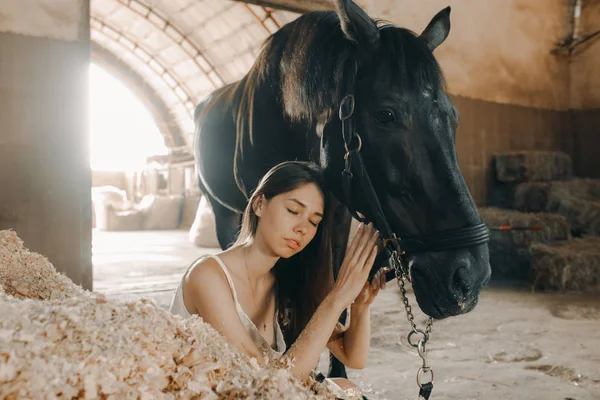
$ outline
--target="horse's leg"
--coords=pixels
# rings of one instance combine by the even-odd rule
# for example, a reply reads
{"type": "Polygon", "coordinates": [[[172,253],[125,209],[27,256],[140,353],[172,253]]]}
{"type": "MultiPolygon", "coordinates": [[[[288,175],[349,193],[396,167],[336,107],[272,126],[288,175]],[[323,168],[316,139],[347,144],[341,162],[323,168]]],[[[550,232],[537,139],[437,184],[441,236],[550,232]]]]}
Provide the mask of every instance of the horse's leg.
{"type": "Polygon", "coordinates": [[[220,246],[222,250],[229,248],[236,240],[239,232],[239,228],[241,220],[241,215],[223,206],[209,195],[206,195],[211,205],[214,215],[216,224],[217,238],[220,246]]]}
{"type": "MultiPolygon", "coordinates": [[[[346,252],[352,218],[346,207],[338,202],[335,208],[333,218],[333,226],[338,227],[336,236],[334,234],[333,253],[333,266],[334,278],[336,279],[344,257],[346,252]]],[[[345,367],[342,362],[337,359],[331,352],[330,355],[330,366],[328,376],[332,378],[343,378],[347,379],[347,375],[345,367]]],[[[344,323],[346,318],[346,313],[344,312],[340,318],[340,322],[344,323]]]]}

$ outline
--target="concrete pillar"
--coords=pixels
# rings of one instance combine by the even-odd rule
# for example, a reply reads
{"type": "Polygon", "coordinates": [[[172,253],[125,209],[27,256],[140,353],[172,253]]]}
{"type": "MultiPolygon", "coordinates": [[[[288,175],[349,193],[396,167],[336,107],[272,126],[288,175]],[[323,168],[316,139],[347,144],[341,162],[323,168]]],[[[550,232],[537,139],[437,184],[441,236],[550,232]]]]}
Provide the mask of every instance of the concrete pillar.
{"type": "Polygon", "coordinates": [[[59,271],[87,289],[92,289],[91,238],[91,214],[88,117],[88,68],[90,55],[89,34],[89,0],[1,0],[0,5],[0,109],[0,230],[13,229],[24,241],[26,247],[47,257],[59,271]]]}

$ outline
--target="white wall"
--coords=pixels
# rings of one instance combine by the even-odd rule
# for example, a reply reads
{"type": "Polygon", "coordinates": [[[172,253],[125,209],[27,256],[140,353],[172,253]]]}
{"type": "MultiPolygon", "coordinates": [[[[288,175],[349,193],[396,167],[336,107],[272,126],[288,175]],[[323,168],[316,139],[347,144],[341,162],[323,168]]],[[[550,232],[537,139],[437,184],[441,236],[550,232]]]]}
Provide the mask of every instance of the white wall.
{"type": "Polygon", "coordinates": [[[89,0],[0,0],[0,32],[31,36],[65,40],[70,41],[86,39],[89,35],[89,0]]]}
{"type": "Polygon", "coordinates": [[[569,107],[568,63],[567,59],[551,55],[551,49],[565,36],[567,19],[567,8],[564,0],[368,0],[368,10],[372,17],[383,18],[419,33],[424,29],[435,14],[450,4],[452,8],[450,37],[434,52],[446,75],[450,92],[455,95],[501,103],[553,109],[565,109],[569,107]]]}

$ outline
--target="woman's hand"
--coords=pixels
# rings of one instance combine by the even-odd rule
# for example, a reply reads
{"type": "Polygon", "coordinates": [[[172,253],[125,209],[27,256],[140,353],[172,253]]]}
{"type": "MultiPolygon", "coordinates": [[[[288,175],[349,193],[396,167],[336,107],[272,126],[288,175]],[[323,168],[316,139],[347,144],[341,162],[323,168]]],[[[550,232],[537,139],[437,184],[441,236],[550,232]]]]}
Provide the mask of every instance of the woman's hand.
{"type": "Polygon", "coordinates": [[[357,297],[366,284],[368,285],[368,276],[377,254],[377,248],[376,243],[379,235],[371,223],[366,227],[362,223],[358,229],[356,234],[347,250],[334,286],[332,293],[346,307],[352,303],[357,297]]]}
{"type": "Polygon", "coordinates": [[[372,282],[370,283],[366,281],[362,289],[354,301],[352,305],[356,307],[364,307],[370,305],[374,300],[378,294],[380,289],[385,289],[386,283],[386,274],[390,269],[386,267],[380,269],[373,278],[372,282]]]}
{"type": "Polygon", "coordinates": [[[353,365],[358,368],[363,365],[368,349],[369,328],[370,324],[362,322],[368,318],[369,312],[362,313],[362,317],[356,318],[351,318],[351,325],[356,324],[363,328],[354,334],[346,332],[345,336],[333,341],[329,340],[341,313],[354,301],[367,281],[369,273],[376,257],[377,251],[376,242],[378,238],[378,234],[370,224],[367,228],[361,224],[352,242],[348,248],[333,289],[318,307],[315,313],[296,341],[286,353],[286,359],[293,360],[292,372],[301,379],[305,378],[318,362],[323,348],[327,345],[329,349],[347,365],[353,365]],[[350,349],[351,357],[346,357],[346,348],[350,349]]]}

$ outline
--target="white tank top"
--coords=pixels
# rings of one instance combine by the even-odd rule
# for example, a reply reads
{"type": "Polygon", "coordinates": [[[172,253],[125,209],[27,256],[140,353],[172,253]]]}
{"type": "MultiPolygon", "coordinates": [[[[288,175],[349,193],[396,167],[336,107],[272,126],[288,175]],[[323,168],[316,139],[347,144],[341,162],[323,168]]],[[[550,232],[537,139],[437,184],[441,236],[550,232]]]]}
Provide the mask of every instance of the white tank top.
{"type": "MultiPolygon", "coordinates": [[[[274,319],[274,324],[276,344],[276,349],[273,349],[263,336],[260,333],[256,326],[244,311],[238,301],[237,294],[232,279],[226,266],[218,256],[214,255],[205,255],[193,262],[183,276],[178,286],[175,294],[172,300],[169,311],[173,314],[186,318],[192,315],[186,308],[183,299],[183,280],[191,268],[204,258],[212,258],[217,261],[224,273],[231,289],[237,312],[242,322],[255,344],[264,352],[270,353],[273,357],[280,357],[286,350],[286,344],[279,324],[276,317],[274,319]]],[[[326,377],[322,383],[328,387],[339,399],[347,399],[347,393],[333,381],[326,377]]],[[[338,321],[337,328],[342,332],[348,329],[350,322],[350,306],[347,310],[348,314],[346,322],[343,326],[338,321]]],[[[275,317],[278,314],[276,309],[275,317]]]]}
{"type": "Polygon", "coordinates": [[[241,321],[254,342],[261,350],[272,353],[276,356],[282,355],[286,351],[286,346],[280,325],[277,320],[277,309],[274,320],[274,330],[275,334],[276,348],[273,349],[260,332],[252,321],[244,311],[238,301],[237,294],[232,279],[226,266],[218,256],[214,255],[205,255],[193,262],[183,276],[178,286],[175,294],[172,300],[169,311],[173,314],[186,318],[190,317],[191,315],[185,306],[183,298],[183,281],[190,269],[204,258],[212,258],[217,262],[225,274],[231,290],[237,311],[241,321]]]}

